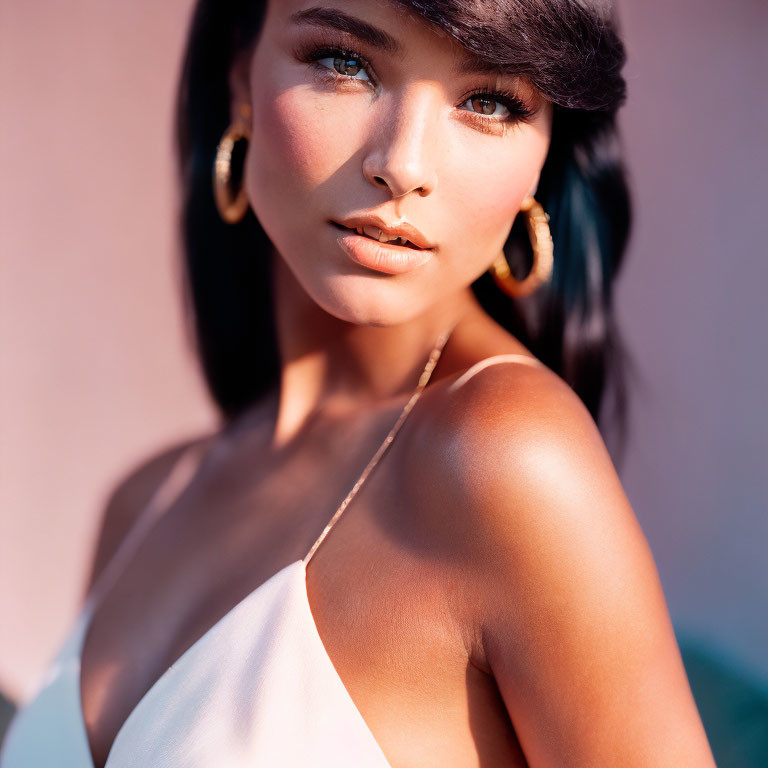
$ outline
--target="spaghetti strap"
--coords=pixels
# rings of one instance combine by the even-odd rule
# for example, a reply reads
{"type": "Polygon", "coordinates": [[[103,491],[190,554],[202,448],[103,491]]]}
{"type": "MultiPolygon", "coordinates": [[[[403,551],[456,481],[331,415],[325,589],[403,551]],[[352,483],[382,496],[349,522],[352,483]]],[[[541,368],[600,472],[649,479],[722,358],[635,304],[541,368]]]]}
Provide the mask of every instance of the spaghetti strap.
{"type": "Polygon", "coordinates": [[[488,367],[499,363],[510,362],[524,363],[535,367],[546,368],[544,364],[536,358],[532,356],[518,353],[506,353],[489,357],[479,361],[472,366],[447,388],[447,392],[454,392],[469,381],[473,377],[481,371],[488,367]]]}
{"type": "MultiPolygon", "coordinates": [[[[416,388],[400,414],[398,419],[349,493],[334,514],[303,560],[305,568],[317,549],[333,527],[376,465],[391,444],[408,415],[421,395],[441,354],[443,348],[453,329],[443,332],[433,350],[416,388]]],[[[448,391],[454,391],[484,368],[499,362],[518,362],[544,368],[544,364],[534,357],[522,354],[510,353],[492,356],[476,363],[449,386],[448,391]]]]}
{"type": "Polygon", "coordinates": [[[170,471],[155,490],[146,505],[140,513],[97,578],[85,601],[84,610],[92,611],[117,578],[125,565],[163,512],[167,510],[188,486],[196,474],[207,449],[205,443],[201,446],[193,444],[184,449],[175,460],[170,471]]]}
{"type": "Polygon", "coordinates": [[[331,518],[302,561],[305,568],[320,545],[336,523],[360,488],[389,447],[424,390],[438,361],[442,351],[453,329],[453,326],[441,333],[432,351],[421,375],[417,386],[400,413],[395,423],[363,471],[355,484],[331,518]]]}

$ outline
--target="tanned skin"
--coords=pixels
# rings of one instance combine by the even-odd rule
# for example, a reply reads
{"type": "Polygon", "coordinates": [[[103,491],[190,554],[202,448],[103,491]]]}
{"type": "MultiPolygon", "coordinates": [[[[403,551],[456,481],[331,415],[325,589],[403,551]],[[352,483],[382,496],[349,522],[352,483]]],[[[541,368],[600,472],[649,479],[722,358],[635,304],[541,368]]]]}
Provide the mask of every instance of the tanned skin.
{"type": "MultiPolygon", "coordinates": [[[[203,458],[188,486],[170,503],[99,604],[87,633],[82,660],[82,704],[94,762],[102,767],[120,726],[161,674],[237,603],[286,565],[304,557],[391,427],[410,395],[440,331],[455,326],[432,378],[398,436],[308,565],[307,590],[318,632],[342,681],[393,768],[532,766],[536,768],[710,768],[715,765],[687,680],[651,552],[594,422],[579,398],[554,371],[499,359],[464,375],[475,363],[501,354],[532,354],[484,312],[468,287],[495,259],[526,196],[535,191],[551,135],[551,104],[520,78],[455,69],[463,54],[458,44],[415,18],[373,0],[329,0],[321,4],[334,12],[313,16],[314,0],[271,0],[258,45],[231,67],[232,121],[247,103],[254,118],[244,177],[249,200],[275,247],[275,307],[281,365],[279,386],[224,429],[194,441],[203,458]],[[405,218],[436,243],[433,259],[407,274],[387,275],[352,263],[338,246],[334,219],[359,211],[374,211],[389,220],[405,218]],[[336,71],[332,55],[309,61],[318,37],[364,55],[368,66],[336,71]],[[477,94],[501,88],[517,93],[532,113],[519,122],[502,103],[478,112],[477,94]],[[356,34],[339,29],[339,11],[357,19],[356,34]],[[365,34],[361,21],[384,35],[365,34]]],[[[187,445],[178,445],[148,460],[117,487],[106,510],[93,575],[96,579],[187,445]]]]}

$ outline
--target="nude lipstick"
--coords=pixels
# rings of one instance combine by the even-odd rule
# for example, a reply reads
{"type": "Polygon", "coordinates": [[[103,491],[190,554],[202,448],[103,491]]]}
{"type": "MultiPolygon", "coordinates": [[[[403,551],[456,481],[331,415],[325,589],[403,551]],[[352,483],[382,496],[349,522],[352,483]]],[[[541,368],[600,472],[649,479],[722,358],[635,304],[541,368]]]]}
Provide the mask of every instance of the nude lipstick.
{"type": "Polygon", "coordinates": [[[415,270],[431,259],[436,249],[415,227],[406,222],[391,226],[378,217],[370,215],[364,215],[331,222],[339,231],[337,241],[343,252],[354,262],[370,269],[388,274],[402,274],[415,270]]]}

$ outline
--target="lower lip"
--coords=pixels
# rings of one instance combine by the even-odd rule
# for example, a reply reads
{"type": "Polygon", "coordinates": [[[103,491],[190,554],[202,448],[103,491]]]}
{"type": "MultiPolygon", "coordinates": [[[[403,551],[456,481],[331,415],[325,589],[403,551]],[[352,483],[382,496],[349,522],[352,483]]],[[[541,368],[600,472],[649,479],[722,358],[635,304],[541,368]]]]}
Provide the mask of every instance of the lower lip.
{"type": "Polygon", "coordinates": [[[414,270],[421,266],[431,259],[433,254],[433,249],[418,249],[393,244],[381,243],[365,236],[359,235],[353,230],[344,228],[333,223],[340,231],[340,236],[336,239],[341,248],[350,259],[358,264],[373,270],[388,274],[403,274],[414,270]]]}

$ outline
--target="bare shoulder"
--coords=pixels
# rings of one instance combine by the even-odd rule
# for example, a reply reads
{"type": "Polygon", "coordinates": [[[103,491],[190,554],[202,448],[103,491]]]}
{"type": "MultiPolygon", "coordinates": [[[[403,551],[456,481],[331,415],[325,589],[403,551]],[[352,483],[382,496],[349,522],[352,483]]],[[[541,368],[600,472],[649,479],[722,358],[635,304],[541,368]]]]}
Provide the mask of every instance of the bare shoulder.
{"type": "Polygon", "coordinates": [[[109,492],[101,518],[101,522],[87,589],[89,591],[142,511],[170,474],[182,456],[190,449],[201,447],[210,440],[210,436],[200,436],[176,443],[150,455],[126,471],[109,492]]]}
{"type": "Polygon", "coordinates": [[[420,511],[435,522],[432,528],[442,550],[450,548],[464,601],[462,619],[473,624],[466,631],[480,639],[477,661],[494,676],[529,763],[540,766],[559,766],[568,754],[568,765],[715,766],[681,660],[653,556],[592,416],[572,389],[551,370],[523,364],[504,364],[502,357],[474,367],[474,374],[436,388],[416,424],[419,434],[411,449],[419,454],[420,481],[409,486],[420,511]]]}
{"type": "Polygon", "coordinates": [[[410,465],[419,467],[420,480],[412,490],[426,489],[420,504],[434,506],[438,515],[453,514],[461,518],[453,523],[471,525],[478,551],[464,553],[466,557],[476,556],[479,563],[487,562],[488,555],[498,547],[500,556],[509,557],[511,545],[520,556],[524,547],[537,548],[534,532],[561,528],[570,514],[572,524],[595,525],[606,515],[617,525],[637,530],[637,523],[604,443],[591,414],[570,386],[550,369],[525,362],[522,355],[496,355],[480,361],[467,370],[438,383],[415,420],[410,465]]]}

